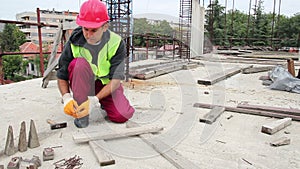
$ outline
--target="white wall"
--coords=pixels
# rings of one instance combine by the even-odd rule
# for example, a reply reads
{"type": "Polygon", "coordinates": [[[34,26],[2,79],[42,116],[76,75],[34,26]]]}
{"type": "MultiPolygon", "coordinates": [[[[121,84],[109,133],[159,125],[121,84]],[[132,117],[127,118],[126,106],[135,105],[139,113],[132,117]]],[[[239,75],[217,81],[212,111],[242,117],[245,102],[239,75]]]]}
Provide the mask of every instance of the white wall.
{"type": "Polygon", "coordinates": [[[204,27],[205,11],[204,7],[200,6],[199,1],[197,0],[192,0],[192,14],[191,33],[191,42],[190,46],[191,56],[192,57],[198,56],[203,54],[204,34],[204,27]]]}

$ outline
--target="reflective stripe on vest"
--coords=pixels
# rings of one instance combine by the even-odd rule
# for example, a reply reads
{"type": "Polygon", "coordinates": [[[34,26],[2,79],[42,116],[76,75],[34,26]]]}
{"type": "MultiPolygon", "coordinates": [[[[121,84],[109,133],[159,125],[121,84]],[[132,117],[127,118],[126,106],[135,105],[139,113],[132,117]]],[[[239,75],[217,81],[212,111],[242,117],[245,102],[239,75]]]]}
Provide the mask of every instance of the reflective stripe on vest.
{"type": "Polygon", "coordinates": [[[113,32],[110,32],[110,38],[109,40],[103,47],[99,52],[98,57],[98,67],[94,64],[92,62],[92,56],[89,51],[89,50],[85,48],[80,46],[76,46],[73,44],[71,44],[71,47],[74,58],[79,58],[81,57],[86,59],[90,65],[94,74],[96,79],[100,79],[102,83],[102,84],[106,84],[110,81],[108,77],[110,69],[111,64],[110,63],[111,58],[114,56],[119,46],[121,41],[121,37],[113,32]]]}

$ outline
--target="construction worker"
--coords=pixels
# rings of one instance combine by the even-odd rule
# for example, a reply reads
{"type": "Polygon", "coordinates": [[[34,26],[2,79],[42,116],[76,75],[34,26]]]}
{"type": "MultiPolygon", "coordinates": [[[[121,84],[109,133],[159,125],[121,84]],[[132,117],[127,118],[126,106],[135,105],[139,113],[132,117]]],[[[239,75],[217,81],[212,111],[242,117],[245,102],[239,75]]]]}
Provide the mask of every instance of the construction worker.
{"type": "Polygon", "coordinates": [[[124,70],[125,66],[124,59],[126,55],[125,43],[120,36],[109,30],[109,18],[107,8],[105,4],[99,0],[88,0],[83,3],[75,22],[80,26],[75,29],[67,42],[59,59],[59,67],[57,71],[58,85],[64,105],[64,112],[69,115],[75,117],[74,124],[79,128],[83,128],[89,126],[89,115],[94,108],[100,108],[100,106],[106,111],[108,119],[113,122],[122,123],[126,121],[133,116],[134,110],[125,96],[121,82],[124,78],[124,70]]]}

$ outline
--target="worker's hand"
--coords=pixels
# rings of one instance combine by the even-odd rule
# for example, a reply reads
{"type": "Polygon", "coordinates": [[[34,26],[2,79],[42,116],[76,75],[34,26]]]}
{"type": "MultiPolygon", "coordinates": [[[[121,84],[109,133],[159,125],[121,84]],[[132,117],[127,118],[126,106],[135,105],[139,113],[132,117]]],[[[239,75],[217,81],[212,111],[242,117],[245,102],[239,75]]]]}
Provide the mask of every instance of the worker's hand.
{"type": "Polygon", "coordinates": [[[90,114],[92,109],[96,107],[97,107],[101,108],[100,107],[99,99],[95,96],[88,96],[88,100],[82,103],[78,108],[76,112],[76,114],[77,118],[81,118],[86,116],[90,114]]]}
{"type": "Polygon", "coordinates": [[[76,111],[78,107],[78,104],[77,103],[73,98],[70,93],[65,93],[62,98],[63,100],[64,108],[64,112],[67,114],[76,118],[76,111]]]}

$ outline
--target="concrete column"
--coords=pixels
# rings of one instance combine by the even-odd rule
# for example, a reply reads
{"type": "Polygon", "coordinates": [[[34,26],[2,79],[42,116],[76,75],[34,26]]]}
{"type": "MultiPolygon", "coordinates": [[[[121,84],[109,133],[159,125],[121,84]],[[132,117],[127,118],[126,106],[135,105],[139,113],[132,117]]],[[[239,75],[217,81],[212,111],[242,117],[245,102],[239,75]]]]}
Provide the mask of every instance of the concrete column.
{"type": "Polygon", "coordinates": [[[205,11],[204,7],[200,6],[200,4],[198,0],[192,0],[192,14],[191,33],[191,42],[190,46],[191,56],[192,57],[198,56],[203,54],[204,40],[204,25],[205,15],[205,11]]]}

